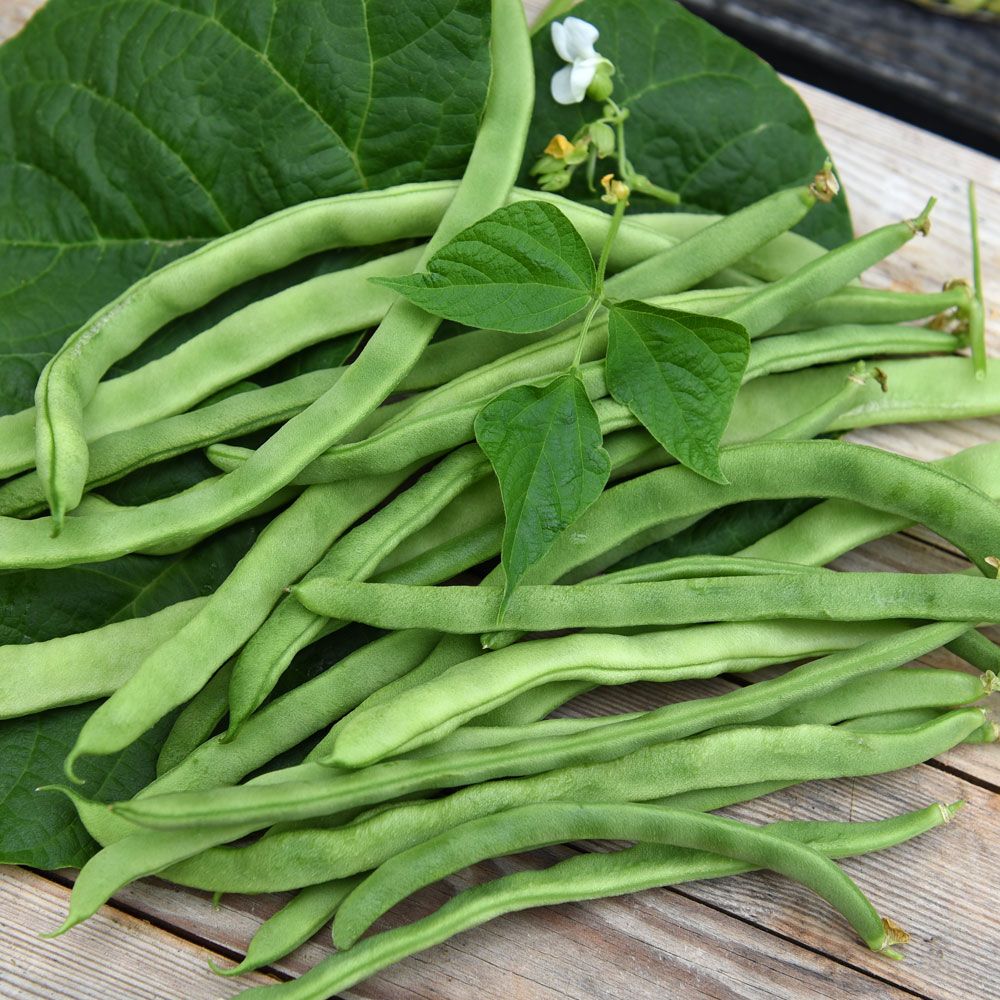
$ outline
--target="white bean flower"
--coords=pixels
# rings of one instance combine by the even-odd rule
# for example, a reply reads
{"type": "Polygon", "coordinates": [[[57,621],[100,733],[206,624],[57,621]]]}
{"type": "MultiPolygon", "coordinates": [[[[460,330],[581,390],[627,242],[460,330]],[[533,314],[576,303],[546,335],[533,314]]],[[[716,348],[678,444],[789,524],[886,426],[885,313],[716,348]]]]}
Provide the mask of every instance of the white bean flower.
{"type": "Polygon", "coordinates": [[[556,72],[551,80],[551,93],[556,102],[566,105],[582,102],[600,70],[604,77],[610,76],[611,64],[595,50],[594,46],[599,36],[598,30],[590,23],[576,17],[568,17],[562,22],[552,22],[551,33],[553,45],[558,55],[569,64],[556,72]]]}

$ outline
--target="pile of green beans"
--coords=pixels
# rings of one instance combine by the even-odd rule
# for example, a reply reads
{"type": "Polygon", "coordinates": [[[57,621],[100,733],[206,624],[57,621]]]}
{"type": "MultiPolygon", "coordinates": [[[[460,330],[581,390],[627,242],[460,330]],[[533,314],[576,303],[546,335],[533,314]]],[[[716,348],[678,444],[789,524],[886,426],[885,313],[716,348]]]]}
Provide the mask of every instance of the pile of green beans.
{"type": "Polygon", "coordinates": [[[324,1000],[398,960],[509,911],[769,868],[828,900],[868,948],[896,959],[906,934],[879,914],[835,859],[893,847],[952,820],[960,802],[858,824],[791,820],[758,827],[714,812],[814,779],[873,776],[923,763],[963,743],[995,743],[999,732],[980,703],[998,687],[1000,648],[977,628],[1000,623],[1000,444],[988,444],[931,464],[830,438],[856,427],[1000,415],[1000,372],[978,373],[964,356],[977,302],[960,282],[931,293],[865,288],[858,277],[927,228],[930,208],[829,251],[790,231],[816,199],[807,187],[777,192],[729,216],[631,213],[615,235],[609,213],[517,186],[535,87],[521,0],[492,0],[492,76],[479,134],[462,180],[414,184],[300,204],[227,235],[143,278],[78,329],[43,369],[33,407],[0,420],[0,571],[69,568],[136,553],[175,553],[250,515],[266,522],[252,546],[214,592],[81,633],[0,648],[0,719],[94,703],[64,766],[72,782],[81,758],[118,753],[174,712],[152,781],[128,800],[107,804],[62,787],[99,848],[75,881],[64,931],[93,914],[123,885],[150,874],[213,893],[297,892],[260,928],[230,976],[276,962],[331,922],[338,952],[297,981],[248,990],[266,996],[324,1000]],[[725,482],[713,482],[678,463],[607,389],[608,318],[522,336],[475,329],[439,333],[439,321],[368,278],[410,275],[455,234],[501,206],[541,199],[567,215],[595,257],[607,249],[607,293],[742,323],[753,343],[719,458],[725,482]],[[596,411],[611,469],[608,487],[526,573],[501,614],[504,511],[496,479],[475,438],[476,415],[501,391],[547,383],[573,367],[596,411]],[[109,379],[108,371],[170,321],[196,311],[229,289],[321,250],[368,246],[370,259],[249,304],[143,368],[109,379]],[[482,860],[596,837],[634,843],[616,852],[578,852],[542,871],[520,871],[461,893],[427,918],[361,939],[376,919],[414,891],[482,860]],[[805,512],[742,548],[669,558],[651,554],[703,518],[753,500],[814,500],[805,512]],[[836,572],[826,565],[853,548],[920,523],[964,554],[967,573],[836,572]],[[179,492],[134,507],[113,505],[100,490],[138,470],[201,449],[220,472],[179,492]],[[664,686],[663,708],[575,718],[578,693],[641,680],[664,686]],[[338,629],[359,624],[380,629],[347,656],[302,679],[295,658],[338,629]],[[273,382],[275,364],[337,337],[345,363],[273,382]],[[673,681],[732,677],[729,693],[677,701],[673,681]],[[942,646],[967,663],[963,670],[911,666],[942,646]]]}

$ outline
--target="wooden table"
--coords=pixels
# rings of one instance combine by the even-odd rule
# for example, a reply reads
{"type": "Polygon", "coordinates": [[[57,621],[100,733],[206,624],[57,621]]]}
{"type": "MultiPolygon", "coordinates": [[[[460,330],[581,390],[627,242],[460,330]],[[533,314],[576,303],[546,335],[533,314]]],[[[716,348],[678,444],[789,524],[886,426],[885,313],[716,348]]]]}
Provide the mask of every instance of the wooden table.
{"type": "MultiPolygon", "coordinates": [[[[890,852],[844,863],[880,909],[902,922],[914,937],[901,964],[864,950],[841,920],[811,894],[767,873],[507,916],[397,965],[345,995],[373,1000],[699,1000],[703,998],[817,998],[983,1000],[998,996],[1000,868],[1000,748],[962,747],[929,764],[886,777],[811,783],[733,811],[754,821],[787,818],[869,819],[938,801],[966,800],[968,805],[952,825],[890,852]]],[[[56,942],[40,941],[37,934],[61,923],[67,900],[66,878],[0,867],[0,997],[4,1000],[210,1000],[231,996],[246,985],[299,974],[330,950],[326,931],[270,972],[234,982],[214,977],[205,960],[237,957],[258,924],[280,904],[282,897],[227,898],[215,909],[207,896],[151,880],[128,887],[94,918],[56,942]]],[[[940,196],[931,239],[916,241],[867,277],[872,285],[928,290],[969,269],[965,180],[978,182],[988,300],[1000,304],[1000,163],[811,87],[798,85],[845,180],[859,231],[915,213],[930,192],[940,196]]],[[[962,423],[876,429],[854,437],[908,455],[931,459],[1000,435],[1000,418],[962,423]]],[[[940,542],[916,530],[867,547],[838,562],[843,568],[945,570],[961,568],[960,559],[940,542]]],[[[410,920],[471,881],[515,869],[525,858],[488,864],[424,893],[399,916],[410,920]]],[[[634,685],[604,697],[602,708],[649,707],[665,696],[652,685],[634,685]]],[[[10,34],[38,0],[0,5],[0,38],[10,34]]],[[[729,687],[720,679],[707,685],[674,685],[675,698],[729,687]]],[[[993,353],[1000,354],[1000,313],[994,305],[989,318],[993,353]]],[[[929,658],[935,665],[950,661],[948,653],[929,658]]],[[[537,852],[532,863],[562,852],[537,852]]]]}
{"type": "Polygon", "coordinates": [[[905,0],[680,0],[687,7],[761,55],[779,70],[838,94],[990,153],[1000,149],[1000,19],[949,16],[905,0]]]}

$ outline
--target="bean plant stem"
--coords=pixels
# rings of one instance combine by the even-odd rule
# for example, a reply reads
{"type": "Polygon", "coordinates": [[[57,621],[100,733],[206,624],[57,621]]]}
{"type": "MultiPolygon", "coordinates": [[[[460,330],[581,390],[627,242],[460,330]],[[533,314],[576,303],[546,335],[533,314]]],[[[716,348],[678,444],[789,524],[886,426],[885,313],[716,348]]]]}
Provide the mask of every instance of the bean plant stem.
{"type": "Polygon", "coordinates": [[[616,202],[611,221],[598,263],[597,267],[592,301],[582,325],[578,339],[572,367],[575,372],[579,370],[588,333],[597,310],[602,304],[606,269],[612,246],[620,226],[628,201],[624,199],[616,202]]]}

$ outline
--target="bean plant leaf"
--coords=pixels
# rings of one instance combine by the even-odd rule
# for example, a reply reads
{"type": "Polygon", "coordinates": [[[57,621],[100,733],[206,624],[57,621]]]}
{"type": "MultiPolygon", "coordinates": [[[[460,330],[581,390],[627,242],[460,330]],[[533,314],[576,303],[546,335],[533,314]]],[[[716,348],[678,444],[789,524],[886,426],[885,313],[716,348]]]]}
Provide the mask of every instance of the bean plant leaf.
{"type": "Polygon", "coordinates": [[[313,3],[252,0],[50,0],[21,33],[0,49],[0,381],[0,414],[28,406],[39,370],[69,333],[134,280],[212,239],[280,209],[319,197],[404,183],[461,177],[475,137],[489,79],[489,0],[325,0],[313,3]]]}
{"type": "Polygon", "coordinates": [[[588,247],[565,215],[553,205],[538,201],[523,201],[500,208],[458,234],[428,260],[425,272],[396,278],[374,278],[369,280],[396,290],[429,313],[468,325],[514,333],[528,333],[544,330],[573,316],[587,306],[594,292],[596,269],[588,247]]]}
{"type": "Polygon", "coordinates": [[[638,301],[630,300],[610,306],[607,381],[611,396],[629,408],[665,449],[686,466],[714,481],[725,482],[718,460],[719,447],[749,358],[749,338],[743,326],[725,319],[661,309],[638,301]]]}
{"type": "MultiPolygon", "coordinates": [[[[763,60],[672,0],[583,0],[571,13],[595,25],[601,33],[595,48],[615,65],[613,100],[630,113],[625,125],[628,156],[639,173],[681,195],[680,210],[728,214],[779,189],[809,182],[828,157],[804,102],[763,60]]],[[[527,171],[557,132],[569,136],[601,114],[601,106],[590,99],[569,107],[556,104],[549,91],[552,74],[565,65],[554,51],[548,29],[535,35],[536,100],[521,182],[527,188],[536,184],[527,171]]],[[[846,200],[842,195],[829,204],[818,204],[795,229],[830,248],[853,237],[846,200]]],[[[597,204],[597,196],[588,190],[581,169],[565,195],[597,204]]],[[[634,196],[633,211],[663,211],[667,207],[653,198],[634,196]]],[[[613,168],[613,160],[598,161],[598,175],[613,168]]]]}
{"type": "Polygon", "coordinates": [[[544,386],[519,386],[509,389],[488,403],[475,419],[476,439],[490,461],[499,481],[506,519],[501,555],[505,576],[504,608],[524,572],[547,552],[557,536],[586,510],[600,495],[610,475],[610,459],[603,447],[599,420],[581,381],[573,374],[564,374],[544,386]]]}

